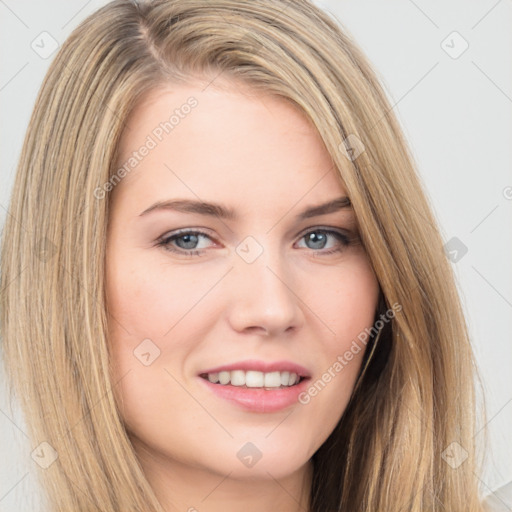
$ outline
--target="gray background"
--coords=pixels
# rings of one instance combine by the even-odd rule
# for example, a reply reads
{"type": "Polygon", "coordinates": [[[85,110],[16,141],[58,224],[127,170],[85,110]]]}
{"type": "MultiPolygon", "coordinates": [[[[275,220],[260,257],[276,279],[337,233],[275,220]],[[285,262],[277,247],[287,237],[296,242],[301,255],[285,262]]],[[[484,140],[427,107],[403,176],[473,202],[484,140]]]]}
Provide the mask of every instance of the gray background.
{"type": "MultiPolygon", "coordinates": [[[[367,54],[379,75],[412,148],[427,193],[441,226],[444,240],[458,251],[453,266],[457,276],[488,405],[488,422],[476,436],[481,439],[484,427],[489,430],[490,444],[486,449],[487,461],[481,479],[483,491],[488,494],[512,480],[512,373],[510,369],[512,361],[512,231],[511,226],[512,202],[512,33],[511,29],[512,0],[392,1],[366,0],[316,1],[330,11],[353,36],[367,54]]],[[[54,40],[60,45],[81,20],[106,2],[78,0],[24,1],[0,0],[0,35],[1,45],[0,104],[2,115],[0,138],[0,227],[5,219],[17,160],[36,95],[52,57],[45,55],[54,40]]],[[[10,402],[0,381],[0,511],[19,512],[41,510],[36,467],[30,455],[33,449],[24,431],[25,424],[15,403],[10,402]]],[[[512,510],[495,496],[501,510],[512,510]]]]}

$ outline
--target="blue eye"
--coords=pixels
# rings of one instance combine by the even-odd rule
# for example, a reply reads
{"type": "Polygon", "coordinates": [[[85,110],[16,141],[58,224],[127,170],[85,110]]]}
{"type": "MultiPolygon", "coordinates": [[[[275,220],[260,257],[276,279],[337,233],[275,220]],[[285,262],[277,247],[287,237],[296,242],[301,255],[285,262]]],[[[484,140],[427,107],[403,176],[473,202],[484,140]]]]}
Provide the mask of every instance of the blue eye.
{"type": "MultiPolygon", "coordinates": [[[[200,241],[212,241],[210,236],[200,231],[188,230],[183,230],[168,236],[166,236],[157,242],[157,245],[162,247],[166,250],[186,256],[196,256],[201,255],[208,246],[208,244],[200,241]]],[[[300,237],[300,240],[304,240],[307,248],[320,255],[326,255],[342,251],[351,244],[351,240],[349,236],[333,230],[316,228],[307,232],[300,237]]]]}
{"type": "Polygon", "coordinates": [[[199,234],[195,234],[191,233],[189,234],[185,234],[175,238],[175,241],[180,248],[188,250],[189,249],[194,249],[199,240],[199,234]]]}
{"type": "Polygon", "coordinates": [[[323,250],[321,254],[330,254],[334,252],[338,252],[350,244],[350,240],[348,236],[336,231],[324,229],[316,229],[308,232],[300,238],[305,240],[306,247],[316,251],[324,249],[329,243],[329,239],[333,239],[339,243],[328,250],[323,250]]]}
{"type": "Polygon", "coordinates": [[[167,250],[185,255],[199,255],[204,247],[199,247],[201,238],[206,239],[211,239],[209,236],[202,232],[198,231],[182,231],[164,238],[158,242],[158,245],[163,247],[167,250]],[[175,244],[174,248],[172,244],[175,244]]]}

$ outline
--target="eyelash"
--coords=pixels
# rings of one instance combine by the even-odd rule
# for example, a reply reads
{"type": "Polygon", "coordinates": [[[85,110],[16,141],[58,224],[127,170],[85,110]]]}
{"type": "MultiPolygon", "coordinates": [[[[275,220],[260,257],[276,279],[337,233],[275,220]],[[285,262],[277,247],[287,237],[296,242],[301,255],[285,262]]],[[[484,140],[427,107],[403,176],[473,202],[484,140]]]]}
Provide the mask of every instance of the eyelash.
{"type": "MultiPolygon", "coordinates": [[[[166,236],[158,240],[156,245],[163,248],[168,251],[185,256],[199,256],[205,249],[193,249],[189,250],[172,248],[171,243],[185,235],[196,235],[205,237],[211,239],[210,235],[204,232],[196,230],[189,230],[185,229],[176,232],[169,236],[166,236]]],[[[318,250],[310,249],[314,254],[318,253],[322,255],[328,255],[340,252],[342,251],[353,243],[353,241],[350,237],[332,229],[317,227],[312,229],[311,229],[301,235],[300,240],[312,233],[320,233],[335,236],[341,243],[341,247],[327,250],[318,249],[318,250]]]]}

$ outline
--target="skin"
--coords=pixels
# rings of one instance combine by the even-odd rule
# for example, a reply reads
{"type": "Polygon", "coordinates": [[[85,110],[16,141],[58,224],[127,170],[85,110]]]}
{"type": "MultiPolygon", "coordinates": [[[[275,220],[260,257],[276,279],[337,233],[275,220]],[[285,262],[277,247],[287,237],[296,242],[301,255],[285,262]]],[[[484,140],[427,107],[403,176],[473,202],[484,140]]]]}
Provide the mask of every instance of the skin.
{"type": "MultiPolygon", "coordinates": [[[[196,85],[161,86],[151,91],[133,111],[121,142],[119,163],[123,163],[171,113],[193,95],[199,103],[112,191],[107,247],[107,301],[115,390],[125,425],[151,485],[166,510],[213,512],[278,510],[285,512],[306,510],[312,471],[310,459],[338,423],[351,395],[364,353],[360,351],[307,405],[298,403],[274,413],[249,412],[213,394],[197,377],[201,370],[246,359],[287,360],[306,366],[315,382],[345,352],[360,332],[372,326],[380,287],[358,236],[356,220],[351,207],[299,221],[294,216],[307,208],[347,194],[330,158],[312,124],[294,106],[280,99],[217,79],[224,87],[196,85]],[[237,211],[239,220],[165,210],[139,215],[156,202],[177,198],[218,202],[237,211]],[[196,239],[200,254],[189,256],[169,251],[157,241],[183,228],[202,230],[209,236],[196,239]],[[250,265],[235,250],[248,235],[255,239],[263,251],[250,265]],[[262,458],[251,468],[241,463],[236,453],[249,441],[261,451],[262,458]],[[145,338],[152,341],[145,347],[158,347],[159,356],[146,366],[133,353],[145,338]],[[343,233],[352,241],[347,247],[336,235],[318,233],[319,226],[343,233]],[[305,235],[310,230],[321,236],[314,245],[305,235]]],[[[182,253],[195,242],[181,238],[167,244],[182,253]]]]}

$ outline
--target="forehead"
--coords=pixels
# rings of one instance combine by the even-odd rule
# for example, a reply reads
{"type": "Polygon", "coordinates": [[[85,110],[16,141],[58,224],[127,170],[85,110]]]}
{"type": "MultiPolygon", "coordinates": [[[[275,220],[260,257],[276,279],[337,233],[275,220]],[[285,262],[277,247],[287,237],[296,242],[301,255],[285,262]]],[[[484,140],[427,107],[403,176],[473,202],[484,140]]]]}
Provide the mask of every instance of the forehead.
{"type": "Polygon", "coordinates": [[[236,198],[241,202],[265,198],[269,201],[291,200],[306,195],[312,200],[345,192],[332,160],[314,126],[298,108],[284,99],[253,90],[246,86],[223,81],[216,85],[163,85],[148,92],[132,111],[121,140],[117,168],[123,167],[128,171],[117,188],[131,188],[132,193],[160,195],[186,192],[204,198],[236,198]]]}

